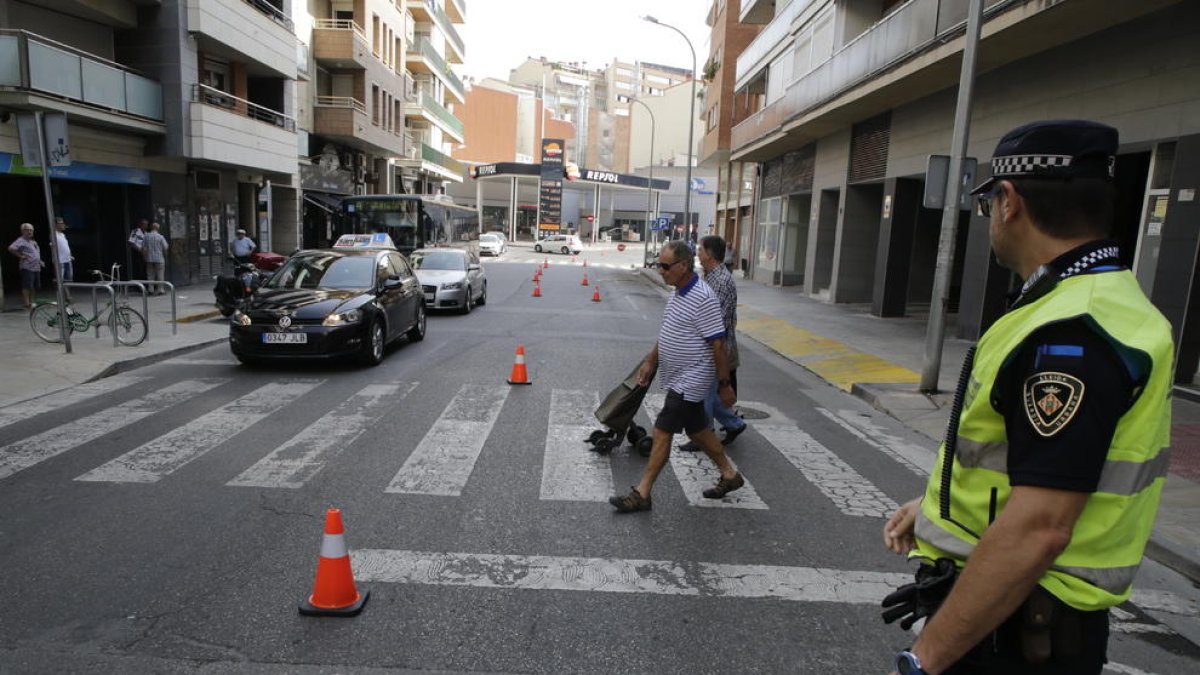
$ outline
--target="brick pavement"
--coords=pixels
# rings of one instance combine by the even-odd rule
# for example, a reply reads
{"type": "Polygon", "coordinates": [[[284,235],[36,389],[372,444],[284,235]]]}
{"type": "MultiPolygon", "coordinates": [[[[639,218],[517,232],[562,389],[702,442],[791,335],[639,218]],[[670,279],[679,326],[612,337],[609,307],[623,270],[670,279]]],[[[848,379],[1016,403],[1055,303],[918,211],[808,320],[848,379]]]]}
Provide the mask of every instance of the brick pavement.
{"type": "Polygon", "coordinates": [[[1172,431],[1170,466],[1171,472],[1195,482],[1200,483],[1200,424],[1173,424],[1172,431]]]}

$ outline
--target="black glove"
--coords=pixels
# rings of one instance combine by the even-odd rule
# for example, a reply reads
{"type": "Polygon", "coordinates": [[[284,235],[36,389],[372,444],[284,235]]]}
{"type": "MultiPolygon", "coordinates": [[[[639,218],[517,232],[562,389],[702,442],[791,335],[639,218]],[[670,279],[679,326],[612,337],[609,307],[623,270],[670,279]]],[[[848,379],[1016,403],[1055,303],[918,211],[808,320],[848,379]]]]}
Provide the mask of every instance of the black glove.
{"type": "Polygon", "coordinates": [[[957,568],[953,560],[946,558],[940,558],[932,565],[922,565],[916,574],[916,582],[907,584],[885,597],[881,604],[883,608],[882,619],[889,624],[901,618],[900,628],[907,630],[919,619],[927,617],[937,610],[949,593],[957,576],[957,568]]]}

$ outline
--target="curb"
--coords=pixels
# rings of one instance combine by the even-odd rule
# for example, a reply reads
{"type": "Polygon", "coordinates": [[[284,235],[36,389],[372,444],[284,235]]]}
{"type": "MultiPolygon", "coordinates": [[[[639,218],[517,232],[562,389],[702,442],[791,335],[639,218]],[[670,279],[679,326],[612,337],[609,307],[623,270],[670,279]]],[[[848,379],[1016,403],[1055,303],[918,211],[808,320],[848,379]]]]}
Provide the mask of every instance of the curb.
{"type": "Polygon", "coordinates": [[[220,311],[215,309],[194,314],[177,317],[174,323],[180,324],[193,323],[213,318],[220,316],[220,311]]]}
{"type": "Polygon", "coordinates": [[[194,351],[227,342],[229,337],[220,337],[175,348],[156,353],[116,362],[108,366],[96,375],[84,381],[84,383],[94,382],[123,372],[127,372],[194,351]]]}
{"type": "Polygon", "coordinates": [[[1176,550],[1170,545],[1151,536],[1146,545],[1145,556],[1150,558],[1161,564],[1186,577],[1194,583],[1200,583],[1200,562],[1176,550]]]}

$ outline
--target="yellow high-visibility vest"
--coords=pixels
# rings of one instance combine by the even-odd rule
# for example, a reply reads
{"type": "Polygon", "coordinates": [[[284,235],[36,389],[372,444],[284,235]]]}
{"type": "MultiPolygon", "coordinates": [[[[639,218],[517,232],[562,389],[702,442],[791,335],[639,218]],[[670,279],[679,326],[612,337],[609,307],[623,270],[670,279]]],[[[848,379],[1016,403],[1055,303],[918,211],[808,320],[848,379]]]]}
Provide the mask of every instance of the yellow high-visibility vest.
{"type": "Polygon", "coordinates": [[[1082,317],[1096,328],[1128,363],[1140,363],[1144,384],[1132,406],[1118,421],[1098,486],[1078,518],[1070,542],[1038,583],[1064,603],[1081,610],[1105,609],[1126,600],[1152,528],[1168,466],[1170,436],[1173,347],[1171,325],[1147,299],[1129,270],[1089,273],[1062,279],[1052,291],[1002,316],[979,341],[960,420],[948,492],[949,518],[943,518],[940,505],[946,448],[942,444],[916,522],[917,547],[912,555],[931,558],[950,557],[964,565],[992,520],[1002,511],[1011,493],[1007,467],[1008,449],[1004,418],[992,405],[992,388],[1000,370],[1033,331],[1055,322],[1082,317]]]}

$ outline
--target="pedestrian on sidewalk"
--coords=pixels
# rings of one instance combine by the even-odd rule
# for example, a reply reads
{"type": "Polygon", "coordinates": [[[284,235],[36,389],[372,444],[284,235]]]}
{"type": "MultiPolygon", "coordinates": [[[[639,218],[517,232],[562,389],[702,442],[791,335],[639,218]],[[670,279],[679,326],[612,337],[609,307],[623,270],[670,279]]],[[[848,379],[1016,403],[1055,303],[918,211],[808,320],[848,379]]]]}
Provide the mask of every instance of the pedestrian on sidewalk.
{"type": "Polygon", "coordinates": [[[722,403],[730,407],[737,401],[729,379],[724,327],[719,303],[711,290],[693,271],[694,259],[685,241],[668,242],[660,253],[658,267],[664,282],[675,289],[665,308],[658,341],[642,363],[639,373],[639,384],[648,385],[657,370],[661,387],[667,391],[664,406],[655,421],[652,433],[652,448],[641,482],[627,494],[610,497],[610,503],[621,513],[649,510],[651,506],[651,488],[669,457],[674,434],[684,431],[699,445],[720,470],[721,477],[714,487],[704,490],[703,497],[717,499],[744,486],[744,479],[731,465],[704,409],[704,401],[716,379],[720,388],[722,403]]]}
{"type": "Polygon", "coordinates": [[[8,251],[19,259],[19,269],[24,310],[30,310],[36,293],[40,288],[40,282],[41,272],[44,265],[38,244],[34,238],[34,226],[29,223],[21,223],[20,228],[20,236],[8,246],[8,251]]]}
{"type": "Polygon", "coordinates": [[[245,229],[236,229],[236,238],[231,242],[229,247],[230,253],[238,263],[248,263],[250,260],[250,256],[257,247],[254,241],[248,237],[245,229]]]}
{"type": "MultiPolygon", "coordinates": [[[[737,370],[740,363],[736,339],[736,317],[737,295],[736,284],[730,272],[722,262],[725,258],[726,245],[723,239],[716,235],[708,235],[699,240],[699,261],[704,274],[703,280],[712,290],[718,299],[722,312],[730,382],[734,395],[738,395],[737,370]]],[[[714,385],[705,401],[705,414],[720,424],[725,433],[721,444],[728,447],[747,427],[746,422],[731,409],[721,404],[718,384],[714,381],[714,385]]],[[[701,448],[692,440],[680,446],[680,450],[691,452],[697,451],[701,448]]]]}
{"type": "MultiPolygon", "coordinates": [[[[150,222],[149,230],[145,235],[143,247],[145,255],[147,270],[147,280],[161,282],[165,281],[165,268],[166,260],[165,255],[170,246],[160,231],[160,225],[156,222],[150,222]]],[[[158,284],[153,284],[151,295],[161,295],[165,293],[164,287],[158,284]]]]}
{"type": "MultiPolygon", "coordinates": [[[[64,217],[56,217],[55,228],[57,262],[61,279],[64,284],[73,282],[73,258],[68,240],[65,234],[66,226],[64,217]]],[[[64,286],[63,291],[65,299],[70,300],[70,290],[64,286]]]]}
{"type": "Polygon", "coordinates": [[[947,673],[1100,674],[1106,659],[1109,608],[1127,600],[1153,524],[1166,471],[1170,427],[1173,347],[1171,325],[1147,299],[1108,235],[1113,221],[1113,177],[1119,132],[1106,125],[1078,119],[1029,123],[1002,136],[991,162],[992,176],[975,190],[982,215],[990,218],[990,243],[998,261],[1025,280],[1019,296],[967,355],[962,382],[946,436],[923,497],[901,506],[882,531],[885,546],[921,560],[917,581],[885,598],[885,621],[903,617],[902,629],[921,616],[933,614],[910,649],[897,655],[898,673],[947,673]]]}
{"type": "Polygon", "coordinates": [[[144,218],[139,220],[131,232],[127,240],[127,244],[130,251],[130,279],[144,279],[146,275],[144,241],[150,222],[144,218]]]}

